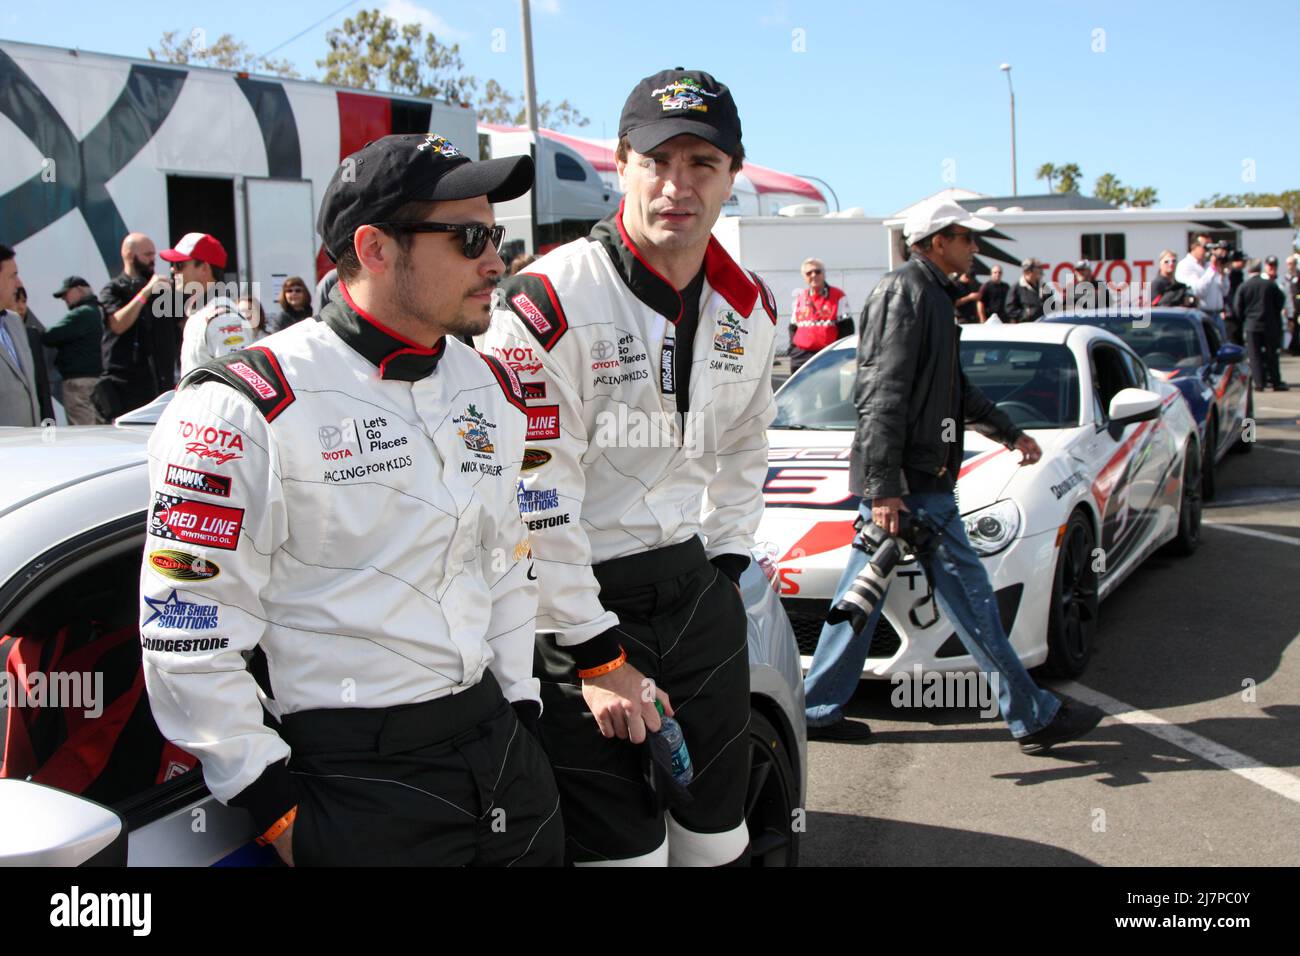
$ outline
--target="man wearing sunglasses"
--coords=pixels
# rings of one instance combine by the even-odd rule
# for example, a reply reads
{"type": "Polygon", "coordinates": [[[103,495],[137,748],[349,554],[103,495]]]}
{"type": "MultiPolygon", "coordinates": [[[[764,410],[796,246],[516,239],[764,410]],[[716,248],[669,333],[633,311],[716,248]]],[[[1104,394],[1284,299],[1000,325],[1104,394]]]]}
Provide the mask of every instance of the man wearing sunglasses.
{"type": "Polygon", "coordinates": [[[144,668],[155,718],[165,736],[201,758],[208,786],[219,799],[249,809],[257,831],[287,861],[309,864],[531,865],[560,863],[564,837],[554,776],[534,732],[540,697],[532,671],[536,586],[516,491],[526,425],[523,395],[511,371],[455,339],[487,329],[492,291],[503,273],[491,203],[517,198],[530,188],[534,172],[529,157],[473,163],[450,142],[433,134],[385,136],[344,160],[323,196],[317,227],[339,271],[339,290],[319,314],[231,355],[213,359],[186,376],[151,437],[151,520],[141,580],[144,668]]]}
{"type": "Polygon", "coordinates": [[[529,450],[520,497],[530,529],[540,582],[538,657],[544,704],[542,732],[562,790],[568,858],[577,863],[723,865],[746,860],[748,840],[743,808],[748,774],[749,682],[745,611],[738,586],[762,511],[776,316],[769,290],[728,256],[710,233],[743,160],[740,119],[729,90],[706,73],[676,69],[645,78],[631,93],[622,112],[616,158],[625,196],[618,211],[584,238],[560,247],[506,281],[485,348],[516,365],[529,399],[529,450]],[[695,771],[690,803],[675,798],[665,815],[666,789],[642,743],[661,726],[656,702],[680,722],[695,771]]]}
{"type": "Polygon", "coordinates": [[[791,338],[790,367],[792,376],[810,358],[828,345],[853,332],[853,322],[850,303],[844,291],[826,283],[824,262],[815,258],[808,258],[802,265],[802,274],[807,286],[795,293],[790,331],[791,338]]]}
{"type": "MultiPolygon", "coordinates": [[[[893,535],[899,534],[901,511],[921,516],[941,532],[936,549],[921,558],[938,603],[984,674],[996,676],[1001,713],[1025,753],[1042,754],[1053,745],[1085,734],[1101,720],[1101,711],[1073,701],[1062,701],[1034,684],[1011,645],[1001,622],[987,572],[966,537],[954,492],[963,457],[964,429],[951,430],[950,422],[961,422],[1021,453],[1021,465],[1031,466],[1041,458],[1041,448],[967,380],[959,365],[960,326],[953,322],[953,304],[960,293],[949,277],[971,269],[976,248],[975,233],[994,227],[953,203],[941,203],[915,211],[903,227],[911,258],[877,283],[863,314],[854,397],[859,419],[850,460],[850,491],[861,499],[860,517],[893,535]]],[[[882,596],[863,629],[855,632],[849,622],[824,625],[805,684],[809,738],[828,740],[860,740],[871,735],[867,724],[843,717],[842,708],[857,687],[875,627],[885,603],[882,596]]],[[[837,589],[836,604],[866,565],[869,555],[854,547],[837,589]]]]}

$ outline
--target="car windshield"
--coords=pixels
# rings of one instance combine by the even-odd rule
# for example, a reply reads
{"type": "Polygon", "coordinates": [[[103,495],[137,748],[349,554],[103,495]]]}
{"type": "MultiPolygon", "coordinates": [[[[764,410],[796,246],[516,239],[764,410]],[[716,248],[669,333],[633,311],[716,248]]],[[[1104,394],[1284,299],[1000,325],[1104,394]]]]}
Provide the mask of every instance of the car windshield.
{"type": "Polygon", "coordinates": [[[775,399],[777,412],[771,427],[793,429],[852,430],[856,428],[857,415],[853,400],[853,389],[856,370],[855,351],[852,347],[827,350],[812,359],[780,390],[775,399]]]}
{"type": "Polygon", "coordinates": [[[1020,427],[1042,429],[1075,427],[1079,421],[1079,386],[1077,366],[1073,353],[1063,345],[1043,343],[972,341],[961,343],[961,361],[968,380],[976,386],[1020,427]]]}
{"type": "MultiPolygon", "coordinates": [[[[1077,426],[1079,417],[1079,384],[1074,354],[1064,345],[1008,342],[963,342],[960,357],[968,379],[978,387],[1022,428],[1060,428],[1077,426]]],[[[810,361],[776,395],[777,414],[771,427],[788,429],[855,430],[858,416],[853,401],[853,387],[857,370],[856,351],[850,347],[825,351],[810,361]]]]}
{"type": "Polygon", "coordinates": [[[1066,320],[1103,328],[1119,337],[1135,351],[1148,367],[1164,371],[1197,368],[1203,363],[1201,344],[1194,323],[1186,319],[1156,315],[1128,315],[1124,316],[1086,316],[1072,317],[1066,320]]]}

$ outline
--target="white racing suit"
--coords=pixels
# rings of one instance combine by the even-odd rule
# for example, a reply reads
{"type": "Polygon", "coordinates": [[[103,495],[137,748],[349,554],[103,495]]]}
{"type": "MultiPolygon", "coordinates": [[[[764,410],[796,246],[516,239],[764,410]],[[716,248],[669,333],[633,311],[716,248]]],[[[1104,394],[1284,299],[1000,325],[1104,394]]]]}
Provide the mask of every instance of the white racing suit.
{"type": "MultiPolygon", "coordinates": [[[[582,811],[619,800],[617,795],[584,791],[581,779],[633,776],[632,762],[566,751],[576,737],[576,749],[630,748],[626,742],[603,740],[592,722],[584,723],[573,665],[586,668],[618,657],[620,645],[641,671],[657,679],[673,700],[685,700],[694,678],[672,668],[684,658],[727,660],[732,678],[714,677],[711,687],[734,691],[713,715],[705,694],[682,721],[693,758],[700,765],[727,748],[745,752],[744,740],[722,730],[748,724],[748,676],[742,612],[733,583],[744,569],[761,515],[767,463],[766,429],[774,415],[770,378],[776,339],[774,301],[762,282],[738,267],[714,239],[708,247],[694,346],[687,365],[678,353],[678,322],[686,306],[679,292],[645,263],[622,228],[621,210],[586,237],[558,248],[502,284],[491,328],[479,346],[518,374],[528,406],[529,421],[520,499],[539,573],[539,670],[545,695],[552,685],[564,688],[571,711],[547,696],[543,733],[560,782],[572,860],[657,858],[664,834],[662,816],[630,820],[636,809],[618,805],[589,815],[582,811]],[[648,638],[635,639],[614,609],[614,583],[636,579],[627,562],[662,551],[671,570],[652,624],[661,629],[671,618],[685,637],[672,659],[641,658],[648,638]],[[710,586],[707,601],[722,603],[728,623],[710,633],[692,633],[705,616],[675,618],[674,601],[698,602],[710,586]],[[689,369],[689,410],[683,415],[677,407],[683,369],[689,369]],[[586,758],[588,766],[570,774],[561,765],[586,758]],[[601,814],[618,824],[596,834],[601,814]],[[598,579],[601,567],[609,569],[604,592],[598,579]],[[693,568],[693,547],[705,569],[693,568]]],[[[714,809],[686,826],[722,840],[717,851],[726,863],[743,850],[743,777],[738,767],[704,776],[694,804],[714,809]],[[737,772],[740,796],[730,784],[710,794],[709,781],[737,772]]]]}
{"type": "Polygon", "coordinates": [[[461,694],[493,675],[506,701],[538,701],[538,682],[532,675],[536,590],[516,493],[526,419],[514,373],[448,336],[433,349],[419,348],[353,307],[344,295],[321,315],[190,373],[156,426],[149,444],[151,494],[149,528],[141,579],[144,672],[157,725],[166,737],[201,759],[208,787],[220,800],[249,808],[260,833],[299,801],[288,741],[263,719],[263,707],[280,722],[297,713],[357,709],[372,713],[461,694]],[[259,685],[245,663],[256,647],[264,653],[267,684],[259,685]]]}
{"type": "Polygon", "coordinates": [[[250,346],[261,337],[260,330],[252,326],[237,309],[235,303],[224,297],[217,297],[187,318],[183,331],[180,353],[180,368],[182,377],[204,363],[250,346]]]}

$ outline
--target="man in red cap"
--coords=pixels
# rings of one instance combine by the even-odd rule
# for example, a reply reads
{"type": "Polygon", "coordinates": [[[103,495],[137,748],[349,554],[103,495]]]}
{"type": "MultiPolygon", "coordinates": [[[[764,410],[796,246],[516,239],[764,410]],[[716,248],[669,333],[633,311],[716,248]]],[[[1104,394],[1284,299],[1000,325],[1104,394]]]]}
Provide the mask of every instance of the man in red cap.
{"type": "Polygon", "coordinates": [[[256,332],[237,310],[235,302],[221,294],[217,286],[227,262],[227,253],[218,239],[206,233],[188,233],[177,243],[176,248],[162,251],[159,256],[172,264],[175,291],[172,301],[180,306],[172,310],[181,325],[180,376],[184,375],[205,362],[244,348],[255,340],[256,332]]]}

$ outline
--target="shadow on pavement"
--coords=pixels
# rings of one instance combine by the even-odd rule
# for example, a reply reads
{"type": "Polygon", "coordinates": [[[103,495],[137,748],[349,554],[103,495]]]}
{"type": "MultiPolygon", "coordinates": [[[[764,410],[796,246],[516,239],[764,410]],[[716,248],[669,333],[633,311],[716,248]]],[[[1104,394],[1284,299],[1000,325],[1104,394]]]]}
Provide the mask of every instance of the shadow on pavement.
{"type": "Polygon", "coordinates": [[[1053,846],[1033,841],[966,830],[835,813],[810,812],[800,846],[800,865],[808,866],[1095,866],[1093,862],[1075,853],[1053,846]]]}

